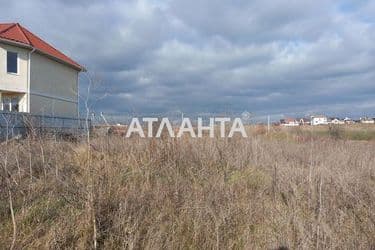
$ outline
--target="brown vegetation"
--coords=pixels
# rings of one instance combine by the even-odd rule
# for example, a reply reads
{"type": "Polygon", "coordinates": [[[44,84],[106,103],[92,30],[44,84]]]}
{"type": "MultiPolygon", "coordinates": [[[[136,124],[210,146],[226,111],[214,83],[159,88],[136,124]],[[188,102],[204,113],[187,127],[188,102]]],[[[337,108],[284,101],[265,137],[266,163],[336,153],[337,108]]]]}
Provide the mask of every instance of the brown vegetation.
{"type": "Polygon", "coordinates": [[[17,142],[2,143],[0,147],[0,248],[45,248],[64,249],[68,248],[133,249],[232,249],[370,249],[375,246],[375,142],[352,141],[334,138],[305,138],[303,133],[297,131],[278,137],[279,132],[269,135],[258,129],[250,138],[214,139],[145,139],[110,136],[92,138],[89,148],[86,142],[75,143],[44,139],[28,139],[17,142]]]}

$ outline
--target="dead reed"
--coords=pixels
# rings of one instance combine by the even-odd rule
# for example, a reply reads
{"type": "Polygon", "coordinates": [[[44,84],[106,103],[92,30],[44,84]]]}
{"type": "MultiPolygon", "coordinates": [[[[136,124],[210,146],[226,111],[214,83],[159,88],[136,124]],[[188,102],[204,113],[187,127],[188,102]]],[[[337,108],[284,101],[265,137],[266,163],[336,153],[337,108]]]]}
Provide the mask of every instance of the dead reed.
{"type": "Polygon", "coordinates": [[[125,139],[118,136],[92,137],[89,147],[86,142],[67,142],[50,139],[30,139],[2,144],[0,150],[0,248],[19,248],[88,249],[94,248],[105,249],[250,249],[370,249],[375,246],[375,143],[327,138],[312,138],[300,140],[294,135],[280,138],[254,133],[250,138],[212,139],[141,139],[137,138],[125,139]]]}

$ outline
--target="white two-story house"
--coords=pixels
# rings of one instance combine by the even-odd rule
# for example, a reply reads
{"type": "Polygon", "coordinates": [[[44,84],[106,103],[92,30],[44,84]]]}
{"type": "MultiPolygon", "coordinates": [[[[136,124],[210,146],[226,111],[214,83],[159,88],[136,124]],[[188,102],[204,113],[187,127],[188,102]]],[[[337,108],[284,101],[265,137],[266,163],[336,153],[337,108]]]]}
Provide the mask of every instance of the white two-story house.
{"type": "Polygon", "coordinates": [[[78,117],[78,76],[81,71],[85,71],[83,67],[17,23],[0,24],[0,111],[7,112],[24,112],[34,114],[62,117],[78,117]]]}
{"type": "Polygon", "coordinates": [[[311,125],[315,126],[320,125],[328,125],[328,118],[326,116],[322,115],[318,115],[316,116],[311,116],[311,125]]]}

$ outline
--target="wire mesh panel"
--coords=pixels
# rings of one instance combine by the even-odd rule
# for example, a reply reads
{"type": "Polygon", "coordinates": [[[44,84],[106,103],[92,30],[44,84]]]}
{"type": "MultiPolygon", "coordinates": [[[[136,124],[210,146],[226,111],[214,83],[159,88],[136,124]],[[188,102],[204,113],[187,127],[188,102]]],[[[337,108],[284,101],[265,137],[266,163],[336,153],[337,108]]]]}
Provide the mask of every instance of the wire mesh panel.
{"type": "Polygon", "coordinates": [[[62,135],[69,135],[78,136],[82,135],[86,133],[88,129],[91,129],[91,120],[87,120],[82,118],[72,118],[51,116],[33,115],[25,113],[21,113],[0,111],[0,139],[3,140],[8,138],[12,138],[18,136],[24,136],[28,134],[37,135],[45,135],[49,134],[62,135]]]}

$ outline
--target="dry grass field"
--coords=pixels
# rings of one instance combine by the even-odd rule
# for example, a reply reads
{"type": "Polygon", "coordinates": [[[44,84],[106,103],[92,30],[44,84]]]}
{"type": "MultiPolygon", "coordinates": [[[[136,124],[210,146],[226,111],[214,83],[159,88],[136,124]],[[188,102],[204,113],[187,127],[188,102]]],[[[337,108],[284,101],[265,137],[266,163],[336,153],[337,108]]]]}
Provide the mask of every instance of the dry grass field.
{"type": "Polygon", "coordinates": [[[94,249],[317,249],[375,249],[375,151],[374,130],[369,128],[303,128],[293,129],[275,128],[268,135],[264,127],[249,128],[250,138],[156,139],[123,138],[119,136],[94,136],[88,141],[70,142],[51,139],[26,139],[18,141],[4,142],[0,145],[0,249],[94,249]]]}

